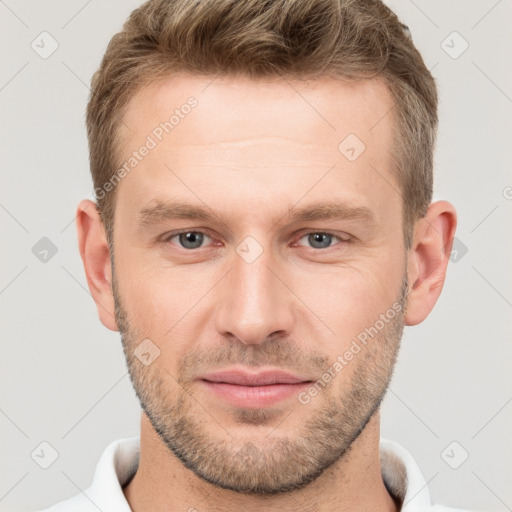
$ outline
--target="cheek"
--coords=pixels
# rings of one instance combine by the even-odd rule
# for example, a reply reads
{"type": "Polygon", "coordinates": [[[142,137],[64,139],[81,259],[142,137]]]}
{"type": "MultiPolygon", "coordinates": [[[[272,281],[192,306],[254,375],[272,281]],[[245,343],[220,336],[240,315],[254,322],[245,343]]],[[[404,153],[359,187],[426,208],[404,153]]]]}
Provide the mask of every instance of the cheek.
{"type": "Polygon", "coordinates": [[[303,271],[290,282],[296,283],[293,291],[304,301],[305,305],[317,315],[323,322],[335,332],[335,337],[340,343],[347,342],[366,328],[374,324],[380,314],[384,314],[398,300],[403,277],[403,271],[401,261],[385,256],[384,251],[380,251],[379,257],[369,258],[360,264],[356,263],[344,266],[321,266],[314,272],[303,271]]]}
{"type": "Polygon", "coordinates": [[[198,331],[206,325],[204,315],[205,308],[208,304],[207,295],[216,280],[217,273],[213,272],[199,274],[191,268],[162,266],[158,268],[151,264],[144,264],[141,257],[129,256],[127,250],[123,263],[116,272],[121,283],[119,287],[122,301],[133,328],[143,338],[149,338],[159,346],[163,356],[168,356],[174,359],[194,348],[194,341],[200,338],[198,331]],[[131,268],[130,261],[138,261],[136,268],[131,268]]]}
{"type": "Polygon", "coordinates": [[[162,278],[161,272],[154,269],[145,268],[140,259],[135,255],[131,256],[128,251],[123,251],[123,257],[115,260],[115,270],[120,298],[132,325],[142,334],[147,337],[160,336],[172,327],[174,314],[177,310],[176,306],[179,300],[180,294],[175,292],[176,286],[167,279],[162,278]]]}

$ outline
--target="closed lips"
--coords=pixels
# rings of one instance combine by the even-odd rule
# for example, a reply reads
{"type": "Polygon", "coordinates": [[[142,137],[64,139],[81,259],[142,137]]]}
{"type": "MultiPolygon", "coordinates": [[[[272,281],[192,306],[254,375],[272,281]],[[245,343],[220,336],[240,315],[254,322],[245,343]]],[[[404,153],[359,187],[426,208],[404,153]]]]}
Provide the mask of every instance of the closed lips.
{"type": "Polygon", "coordinates": [[[216,383],[223,383],[242,386],[264,386],[280,384],[295,384],[307,382],[311,381],[308,379],[302,378],[283,372],[267,372],[256,374],[241,372],[218,372],[207,374],[201,377],[201,380],[216,383]]]}

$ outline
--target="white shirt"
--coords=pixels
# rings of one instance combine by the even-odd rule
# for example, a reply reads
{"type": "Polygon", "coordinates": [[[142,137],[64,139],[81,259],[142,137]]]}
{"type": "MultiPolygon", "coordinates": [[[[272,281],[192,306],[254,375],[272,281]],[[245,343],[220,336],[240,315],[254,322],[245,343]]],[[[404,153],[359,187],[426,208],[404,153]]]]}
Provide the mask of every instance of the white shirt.
{"type": "MultiPolygon", "coordinates": [[[[117,440],[108,445],[102,454],[96,467],[92,485],[83,492],[71,498],[60,502],[49,508],[38,512],[99,512],[131,512],[131,508],[126,500],[122,489],[131,479],[137,470],[139,462],[140,448],[140,436],[117,440]]],[[[418,466],[410,453],[398,443],[380,438],[380,455],[383,480],[389,492],[400,499],[402,503],[401,512],[468,512],[461,509],[451,508],[440,505],[431,504],[430,496],[427,485],[418,466]]]]}

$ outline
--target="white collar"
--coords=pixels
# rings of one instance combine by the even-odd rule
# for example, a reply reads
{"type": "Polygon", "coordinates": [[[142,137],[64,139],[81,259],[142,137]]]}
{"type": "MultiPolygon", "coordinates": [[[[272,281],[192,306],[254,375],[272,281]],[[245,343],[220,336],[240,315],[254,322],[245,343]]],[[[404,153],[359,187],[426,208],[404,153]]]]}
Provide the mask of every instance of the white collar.
{"type": "MultiPolygon", "coordinates": [[[[140,436],[115,440],[105,448],[97,464],[92,485],[82,493],[39,512],[67,512],[71,509],[75,512],[95,512],[99,509],[105,512],[132,512],[123,494],[123,488],[131,479],[137,470],[139,462],[140,450],[140,436]]],[[[449,508],[431,504],[429,491],[426,483],[417,464],[410,453],[398,443],[380,438],[380,455],[382,476],[387,489],[402,502],[401,512],[456,512],[461,509],[449,508]]]]}

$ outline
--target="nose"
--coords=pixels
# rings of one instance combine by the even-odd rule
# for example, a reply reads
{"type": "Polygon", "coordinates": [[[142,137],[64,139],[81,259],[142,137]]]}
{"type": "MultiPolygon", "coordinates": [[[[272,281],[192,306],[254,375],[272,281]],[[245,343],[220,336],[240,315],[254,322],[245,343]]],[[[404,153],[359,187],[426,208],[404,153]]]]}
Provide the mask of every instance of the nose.
{"type": "Polygon", "coordinates": [[[232,268],[217,291],[216,326],[219,333],[225,337],[234,338],[247,345],[261,344],[274,336],[288,336],[294,324],[293,307],[293,295],[283,282],[287,282],[285,276],[280,274],[279,268],[273,262],[266,250],[254,261],[248,262],[236,253],[234,255],[232,268]]]}

